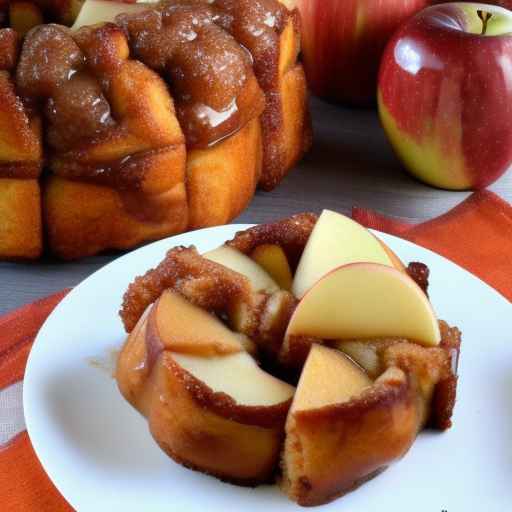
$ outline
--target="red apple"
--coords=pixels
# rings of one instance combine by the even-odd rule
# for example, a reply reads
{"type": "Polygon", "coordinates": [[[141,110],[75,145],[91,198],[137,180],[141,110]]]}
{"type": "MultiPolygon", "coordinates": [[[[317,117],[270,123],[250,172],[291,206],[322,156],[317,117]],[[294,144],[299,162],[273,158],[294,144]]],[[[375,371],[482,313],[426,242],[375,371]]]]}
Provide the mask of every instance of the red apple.
{"type": "Polygon", "coordinates": [[[430,4],[432,0],[297,0],[296,5],[301,14],[303,33],[303,56],[308,82],[314,93],[328,99],[355,104],[372,104],[375,100],[377,75],[380,59],[386,43],[396,29],[413,14],[430,4]]]}
{"type": "Polygon", "coordinates": [[[390,41],[383,56],[379,77],[379,111],[382,124],[395,151],[410,172],[428,184],[454,190],[482,188],[492,183],[512,165],[512,12],[497,6],[469,3],[450,3],[429,7],[404,24],[390,41]]]}
{"type": "MultiPolygon", "coordinates": [[[[479,3],[481,3],[500,6],[510,10],[512,9],[512,0],[483,0],[479,3]]],[[[446,0],[434,0],[430,2],[431,5],[438,4],[446,3],[446,0]]],[[[466,0],[460,0],[463,1],[468,1],[466,0]]]]}

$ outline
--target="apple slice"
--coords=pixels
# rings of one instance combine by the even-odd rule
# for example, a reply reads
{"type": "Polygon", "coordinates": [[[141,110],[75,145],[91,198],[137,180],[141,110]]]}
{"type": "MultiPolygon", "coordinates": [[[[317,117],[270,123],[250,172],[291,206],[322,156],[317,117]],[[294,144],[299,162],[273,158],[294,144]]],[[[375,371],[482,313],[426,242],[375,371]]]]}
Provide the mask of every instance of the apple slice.
{"type": "Polygon", "coordinates": [[[372,381],[362,369],[341,352],[317,344],[313,344],[302,373],[292,405],[290,412],[320,408],[328,405],[341,403],[359,395],[365,389],[372,385],[372,381]]]}
{"type": "Polygon", "coordinates": [[[323,504],[351,490],[378,473],[405,454],[413,442],[420,426],[420,416],[411,385],[403,372],[396,368],[389,369],[373,384],[363,371],[338,351],[314,344],[306,361],[286,423],[286,436],[282,462],[283,474],[281,486],[290,497],[304,507],[323,504]]]}
{"type": "Polygon", "coordinates": [[[160,446],[176,461],[190,467],[242,485],[253,485],[270,481],[275,471],[281,449],[284,426],[294,388],[264,372],[248,354],[244,352],[221,357],[207,358],[163,352],[156,364],[151,386],[154,391],[148,418],[152,435],[160,446]]]}
{"type": "Polygon", "coordinates": [[[146,339],[148,355],[150,362],[154,362],[162,350],[166,350],[205,357],[235,353],[244,350],[240,338],[230,330],[216,317],[203,309],[192,304],[176,292],[169,290],[165,290],[152,308],[148,317],[146,339]]]}
{"type": "Polygon", "coordinates": [[[311,336],[323,339],[366,339],[388,337],[401,337],[428,346],[440,344],[440,334],[439,325],[430,303],[420,287],[405,274],[391,267],[374,263],[353,263],[338,268],[329,273],[310,289],[298,305],[287,328],[286,338],[297,336],[311,336]]]}
{"type": "Polygon", "coordinates": [[[327,273],[340,266],[356,262],[369,262],[392,266],[394,266],[387,252],[377,238],[362,226],[348,217],[328,210],[324,210],[316,223],[305,247],[295,274],[292,290],[297,298],[302,298],[308,289],[327,273]]]}
{"type": "Polygon", "coordinates": [[[291,290],[292,280],[292,274],[288,260],[284,251],[279,245],[271,244],[262,244],[254,249],[250,257],[267,272],[274,280],[278,284],[280,288],[287,291],[291,290]]]}
{"type": "Polygon", "coordinates": [[[279,287],[269,274],[259,265],[249,257],[236,249],[225,245],[203,254],[203,257],[220,264],[247,277],[251,284],[252,290],[257,293],[262,292],[273,293],[278,291],[279,287]]]}
{"type": "Polygon", "coordinates": [[[131,405],[142,412],[143,407],[140,399],[142,395],[149,372],[149,370],[146,359],[146,333],[148,316],[153,305],[149,305],[146,309],[134,328],[128,336],[118,356],[115,375],[120,392],[131,405]]]}
{"type": "Polygon", "coordinates": [[[364,369],[370,377],[377,378],[382,373],[381,368],[381,362],[377,350],[377,344],[372,340],[341,340],[336,342],[331,346],[343,352],[364,369]]]}
{"type": "Polygon", "coordinates": [[[86,0],[83,4],[79,13],[71,29],[75,31],[84,26],[89,26],[101,23],[112,22],[115,20],[116,16],[122,13],[132,13],[147,10],[148,6],[141,3],[133,3],[117,2],[109,0],[86,0]]]}
{"type": "Polygon", "coordinates": [[[243,407],[251,406],[266,407],[274,406],[290,400],[294,393],[294,387],[276,378],[262,370],[251,356],[244,352],[209,358],[173,353],[173,360],[182,368],[202,382],[215,393],[224,393],[233,399],[236,404],[243,407]]]}

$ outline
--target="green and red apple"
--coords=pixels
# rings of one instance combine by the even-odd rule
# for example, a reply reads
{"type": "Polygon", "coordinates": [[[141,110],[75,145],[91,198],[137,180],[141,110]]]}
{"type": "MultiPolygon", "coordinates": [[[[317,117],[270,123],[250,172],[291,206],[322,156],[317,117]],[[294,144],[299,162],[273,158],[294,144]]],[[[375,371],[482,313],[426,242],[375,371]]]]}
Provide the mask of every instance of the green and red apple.
{"type": "Polygon", "coordinates": [[[427,8],[402,25],[390,41],[383,56],[379,77],[378,99],[381,122],[396,153],[408,170],[419,179],[433,186],[456,190],[484,188],[489,185],[506,172],[512,163],[512,12],[497,6],[461,2],[437,5],[427,8]]]}
{"type": "Polygon", "coordinates": [[[386,43],[396,29],[412,15],[430,4],[430,0],[297,0],[295,3],[302,16],[302,45],[303,59],[309,86],[316,95],[332,100],[356,104],[373,104],[375,100],[377,77],[380,59],[386,43]]]}

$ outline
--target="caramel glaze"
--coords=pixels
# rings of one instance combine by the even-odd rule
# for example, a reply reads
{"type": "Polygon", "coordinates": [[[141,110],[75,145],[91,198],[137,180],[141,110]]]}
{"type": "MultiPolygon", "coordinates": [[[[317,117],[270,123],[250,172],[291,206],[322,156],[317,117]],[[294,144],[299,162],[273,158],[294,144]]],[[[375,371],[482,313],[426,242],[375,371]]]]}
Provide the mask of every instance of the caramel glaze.
{"type": "Polygon", "coordinates": [[[210,6],[197,2],[179,2],[161,3],[150,10],[140,13],[119,15],[115,20],[126,32],[134,55],[150,68],[165,76],[176,104],[177,115],[189,148],[203,148],[208,147],[230,136],[263,111],[264,97],[253,74],[251,56],[237,42],[233,37],[215,23],[216,13],[210,6]]]}
{"type": "Polygon", "coordinates": [[[318,219],[318,214],[305,212],[267,224],[261,224],[237,233],[233,239],[227,242],[228,245],[249,256],[257,246],[267,244],[272,244],[279,245],[284,251],[292,270],[295,271],[305,246],[314,227],[318,219]]]}
{"type": "Polygon", "coordinates": [[[25,38],[18,63],[16,76],[17,88],[25,103],[44,114],[47,154],[52,172],[65,178],[91,182],[116,188],[120,193],[125,209],[136,218],[149,222],[161,222],[165,212],[158,206],[159,196],[149,197],[140,190],[151,163],[151,158],[168,148],[169,140],[155,138],[151,134],[151,148],[134,152],[127,148],[125,156],[104,161],[97,161],[88,157],[91,145],[110,141],[114,144],[128,135],[130,129],[123,119],[116,119],[111,110],[109,99],[111,83],[128,58],[129,50],[122,30],[114,24],[107,24],[93,28],[86,27],[75,33],[62,25],[49,24],[39,26],[31,30],[25,38]]]}
{"type": "MultiPolygon", "coordinates": [[[[13,78],[18,58],[20,47],[19,37],[13,29],[4,28],[0,30],[0,79],[2,83],[2,87],[7,89],[8,93],[3,99],[0,109],[11,113],[11,128],[19,134],[16,139],[8,138],[10,143],[26,154],[36,155],[40,152],[39,129],[39,122],[29,105],[18,96],[13,78]]],[[[0,162],[0,178],[33,179],[38,177],[41,170],[41,159],[29,161],[18,161],[0,162]]]]}
{"type": "Polygon", "coordinates": [[[124,295],[120,314],[127,332],[131,332],[147,307],[157,299],[165,289],[170,288],[175,290],[196,305],[205,309],[219,313],[228,310],[233,302],[241,301],[250,302],[252,294],[248,279],[244,276],[221,265],[201,257],[194,248],[177,247],[170,250],[162,262],[155,268],[148,271],[142,276],[138,276],[130,285],[124,295]]]}
{"type": "Polygon", "coordinates": [[[218,11],[217,22],[226,30],[233,35],[236,40],[250,51],[254,62],[254,69],[260,85],[264,91],[269,90],[277,85],[277,78],[279,55],[279,37],[285,25],[289,13],[285,7],[276,0],[215,0],[211,3],[218,11]]]}
{"type": "Polygon", "coordinates": [[[116,124],[110,113],[110,106],[103,93],[100,85],[87,68],[85,55],[66,27],[51,24],[38,26],[28,33],[24,42],[17,70],[17,84],[19,92],[27,101],[39,106],[44,113],[47,124],[47,142],[52,151],[61,153],[76,147],[82,142],[102,136],[116,124]]]}
{"type": "MultiPolygon", "coordinates": [[[[141,13],[120,15],[116,20],[128,37],[133,54],[150,68],[165,76],[176,103],[176,112],[189,148],[205,148],[223,140],[241,129],[248,121],[261,114],[265,106],[265,98],[259,86],[267,89],[277,80],[279,36],[285,22],[287,11],[277,0],[175,0],[162,3],[141,13]]],[[[93,37],[84,36],[83,29],[74,35],[64,26],[49,24],[34,28],[25,38],[16,73],[16,88],[26,109],[43,112],[46,125],[46,143],[49,149],[49,157],[87,146],[89,142],[109,137],[118,122],[113,118],[108,99],[108,80],[98,78],[94,68],[94,56],[98,49],[93,37]]],[[[74,160],[54,169],[55,173],[67,178],[88,181],[127,190],[135,190],[143,179],[144,167],[139,165],[145,153],[128,156],[99,165],[78,163],[74,160]]],[[[6,29],[7,34],[0,38],[0,69],[14,69],[18,52],[13,40],[14,32],[6,29]]],[[[48,12],[64,12],[64,0],[50,0],[37,3],[48,12]]],[[[20,172],[15,164],[9,167],[9,176],[20,172]]],[[[115,63],[110,63],[110,72],[115,72],[115,63]]]]}
{"type": "Polygon", "coordinates": [[[265,91],[277,85],[277,76],[279,53],[279,37],[290,14],[288,10],[277,0],[165,0],[159,4],[161,9],[175,9],[179,6],[190,8],[197,12],[207,12],[213,22],[226,31],[241,45],[250,52],[255,73],[258,79],[259,84],[265,91]]]}
{"type": "Polygon", "coordinates": [[[255,84],[250,84],[250,94],[246,89],[247,83],[252,81],[254,72],[260,87],[268,92],[277,86],[279,63],[279,37],[288,15],[287,9],[275,0],[171,0],[162,2],[147,12],[118,16],[116,22],[122,26],[129,36],[131,46],[137,58],[153,69],[166,76],[177,105],[177,113],[189,147],[207,147],[225,138],[244,126],[246,122],[262,112],[265,98],[256,90],[255,84]]]}

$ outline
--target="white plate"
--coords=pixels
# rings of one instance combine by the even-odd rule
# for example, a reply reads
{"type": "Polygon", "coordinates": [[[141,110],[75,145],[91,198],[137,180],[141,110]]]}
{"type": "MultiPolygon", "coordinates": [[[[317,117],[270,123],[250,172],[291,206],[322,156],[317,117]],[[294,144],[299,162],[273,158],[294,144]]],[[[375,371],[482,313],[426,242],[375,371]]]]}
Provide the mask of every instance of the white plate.
{"type": "MultiPolygon", "coordinates": [[[[275,487],[267,486],[251,489],[233,486],[179,466],[161,452],[149,434],[146,421],[125,402],[109,374],[90,361],[106,361],[110,353],[122,344],[124,333],[118,314],[122,295],[131,280],[159,262],[172,246],[195,244],[201,252],[216,247],[246,225],[230,225],[185,234],[149,245],[124,256],[98,271],[78,286],[62,301],[44,324],[31,351],[24,380],[24,410],[28,430],[34,449],[52,481],[73,507],[80,511],[134,511],[224,512],[230,510],[273,512],[304,510],[291,502],[275,487]]],[[[512,309],[509,302],[475,277],[438,255],[398,238],[383,234],[383,238],[404,261],[421,260],[431,268],[431,297],[439,316],[460,327],[463,333],[459,388],[453,428],[445,433],[423,432],[406,457],[379,476],[343,498],[317,509],[340,512],[377,511],[447,512],[478,510],[507,510],[512,503],[512,309]]]]}

